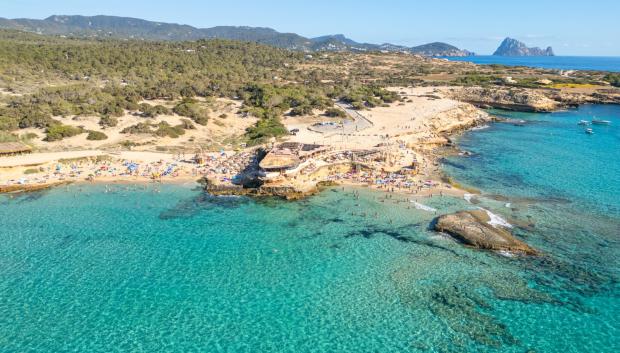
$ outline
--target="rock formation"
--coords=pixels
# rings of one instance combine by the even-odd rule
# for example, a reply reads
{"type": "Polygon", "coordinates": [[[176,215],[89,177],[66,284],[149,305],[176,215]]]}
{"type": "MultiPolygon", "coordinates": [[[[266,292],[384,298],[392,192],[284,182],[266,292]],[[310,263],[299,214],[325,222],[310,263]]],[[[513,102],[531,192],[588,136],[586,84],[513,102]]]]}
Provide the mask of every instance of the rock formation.
{"type": "Polygon", "coordinates": [[[470,103],[477,106],[498,108],[510,110],[540,112],[549,112],[561,108],[563,104],[547,97],[542,91],[532,89],[516,88],[500,88],[470,87],[462,87],[464,88],[450,90],[447,94],[450,98],[470,103]]]}
{"type": "Polygon", "coordinates": [[[506,38],[500,45],[493,55],[498,56],[554,56],[554,53],[551,47],[547,47],[546,49],[542,49],[537,47],[528,48],[525,44],[517,40],[510,38],[506,38]]]}
{"type": "Polygon", "coordinates": [[[435,221],[434,227],[436,231],[444,232],[463,243],[474,248],[501,251],[507,251],[531,255],[537,254],[537,251],[525,243],[515,238],[509,230],[499,225],[491,224],[491,216],[484,210],[474,210],[472,211],[464,211],[453,214],[445,215],[438,217],[435,221]]]}

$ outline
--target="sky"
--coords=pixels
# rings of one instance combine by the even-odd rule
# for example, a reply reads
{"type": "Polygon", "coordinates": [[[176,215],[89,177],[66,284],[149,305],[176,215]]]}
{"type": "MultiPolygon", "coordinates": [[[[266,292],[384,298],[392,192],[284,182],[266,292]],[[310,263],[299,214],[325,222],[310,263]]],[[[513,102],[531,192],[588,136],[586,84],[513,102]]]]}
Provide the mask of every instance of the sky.
{"type": "Polygon", "coordinates": [[[491,54],[506,36],[521,40],[529,46],[552,47],[557,55],[620,56],[620,0],[515,0],[511,1],[499,0],[460,1],[456,0],[269,0],[166,0],[0,0],[0,18],[33,18],[42,19],[51,15],[109,15],[133,17],[156,21],[188,24],[197,27],[225,25],[270,27],[282,32],[293,32],[310,38],[328,34],[343,34],[359,42],[400,44],[411,46],[437,41],[446,42],[481,55],[491,54]]]}

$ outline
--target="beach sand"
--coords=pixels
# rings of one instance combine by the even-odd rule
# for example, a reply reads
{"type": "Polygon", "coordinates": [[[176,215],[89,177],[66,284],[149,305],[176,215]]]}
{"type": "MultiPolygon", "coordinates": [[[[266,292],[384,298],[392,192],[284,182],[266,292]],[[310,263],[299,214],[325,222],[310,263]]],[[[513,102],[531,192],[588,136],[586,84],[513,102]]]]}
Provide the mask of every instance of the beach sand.
{"type": "MultiPolygon", "coordinates": [[[[414,197],[428,197],[443,194],[461,197],[465,192],[443,181],[436,147],[449,144],[449,135],[490,120],[489,115],[469,104],[443,97],[439,89],[424,87],[410,88],[395,87],[389,88],[402,96],[404,101],[355,113],[350,111],[350,120],[364,119],[363,124],[349,125],[348,132],[336,127],[323,133],[308,129],[315,123],[334,119],[317,115],[283,120],[288,129],[299,128],[298,134],[288,137],[288,141],[330,146],[331,154],[354,150],[379,150],[385,157],[383,162],[373,162],[368,166],[373,170],[368,174],[350,174],[346,171],[316,171],[328,163],[320,159],[308,161],[310,173],[300,173],[293,178],[286,178],[285,183],[303,191],[314,189],[318,181],[329,180],[336,183],[354,185],[366,185],[376,189],[405,194],[414,197]],[[404,178],[395,174],[400,170],[416,163],[417,175],[404,178]],[[364,126],[361,130],[351,126],[364,126]]],[[[105,142],[86,141],[84,134],[54,143],[43,143],[45,148],[50,151],[0,158],[0,185],[36,185],[83,181],[107,183],[118,182],[175,182],[194,181],[204,177],[228,183],[241,169],[254,152],[250,150],[235,152],[230,150],[222,154],[200,152],[207,160],[200,166],[193,161],[197,143],[190,143],[190,138],[209,134],[211,140],[229,138],[247,127],[252,121],[237,114],[238,102],[222,100],[220,109],[227,112],[226,123],[209,122],[207,126],[189,132],[180,139],[146,137],[154,141],[127,152],[118,148],[106,148],[105,142]],[[152,151],[163,146],[185,146],[175,153],[152,151]],[[59,151],[61,147],[70,151],[59,151]]],[[[145,118],[130,116],[121,119],[122,124],[110,134],[113,141],[127,137],[119,130],[145,118]]],[[[86,118],[68,119],[62,122],[95,129],[96,119],[86,118]]],[[[172,125],[181,121],[177,116],[158,117],[172,125]]],[[[132,136],[137,143],[145,136],[132,136]]]]}

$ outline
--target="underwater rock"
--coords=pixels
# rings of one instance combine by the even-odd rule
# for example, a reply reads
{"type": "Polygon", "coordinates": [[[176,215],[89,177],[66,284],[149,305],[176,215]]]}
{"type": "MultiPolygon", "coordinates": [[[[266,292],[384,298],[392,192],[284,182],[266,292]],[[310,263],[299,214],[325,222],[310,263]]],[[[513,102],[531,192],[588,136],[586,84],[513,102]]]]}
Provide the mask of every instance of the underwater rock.
{"type": "Polygon", "coordinates": [[[474,248],[501,251],[507,251],[532,255],[538,254],[538,252],[525,243],[515,238],[508,229],[500,225],[496,225],[489,223],[491,219],[490,215],[484,210],[473,210],[471,211],[464,211],[453,214],[445,215],[439,217],[435,220],[434,229],[437,231],[446,233],[465,244],[474,248]]]}

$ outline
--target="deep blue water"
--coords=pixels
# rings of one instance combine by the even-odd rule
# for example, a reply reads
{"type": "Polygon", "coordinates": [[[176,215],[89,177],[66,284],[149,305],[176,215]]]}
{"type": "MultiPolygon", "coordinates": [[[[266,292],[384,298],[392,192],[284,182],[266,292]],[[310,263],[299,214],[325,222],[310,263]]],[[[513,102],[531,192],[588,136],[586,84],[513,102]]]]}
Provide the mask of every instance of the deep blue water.
{"type": "Polygon", "coordinates": [[[438,214],[413,208],[399,197],[385,200],[384,194],[359,188],[359,199],[348,189],[333,188],[307,200],[295,202],[207,196],[193,185],[115,186],[110,193],[101,185],[75,185],[16,197],[0,196],[0,352],[372,352],[620,352],[619,230],[620,108],[612,106],[589,106],[573,111],[550,114],[509,114],[532,122],[521,128],[502,123],[461,136],[460,144],[474,156],[452,158],[446,168],[459,182],[477,187],[483,192],[469,203],[459,198],[437,197],[418,201],[440,210],[438,214]],[[544,253],[539,257],[513,258],[469,249],[427,229],[435,215],[484,205],[516,225],[515,233],[544,253]],[[595,127],[595,135],[585,135],[575,122],[593,115],[614,119],[611,127],[595,127]]]}
{"type": "Polygon", "coordinates": [[[472,62],[478,64],[499,64],[511,66],[525,66],[542,68],[566,70],[570,69],[575,70],[585,70],[608,71],[620,72],[620,57],[592,57],[570,56],[536,57],[515,57],[493,56],[473,56],[471,57],[445,57],[446,59],[454,61],[463,61],[472,62]]]}

